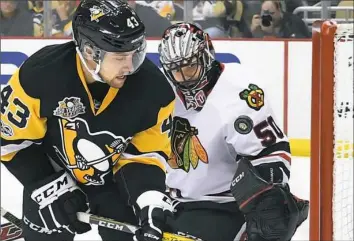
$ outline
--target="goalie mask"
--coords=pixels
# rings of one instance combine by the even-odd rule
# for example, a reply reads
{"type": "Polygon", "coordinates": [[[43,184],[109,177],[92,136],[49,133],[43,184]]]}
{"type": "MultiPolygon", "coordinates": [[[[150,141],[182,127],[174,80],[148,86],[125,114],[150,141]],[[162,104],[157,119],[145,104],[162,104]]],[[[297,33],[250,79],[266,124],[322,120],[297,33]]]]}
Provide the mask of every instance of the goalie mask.
{"type": "Polygon", "coordinates": [[[203,32],[200,28],[195,25],[188,23],[178,23],[170,27],[165,31],[159,46],[160,62],[163,68],[165,74],[170,81],[176,86],[178,95],[182,98],[187,109],[192,108],[196,110],[201,110],[206,101],[207,96],[214,84],[212,80],[217,80],[212,73],[213,66],[218,65],[215,69],[220,70],[218,62],[214,60],[214,49],[207,33],[203,32]]]}

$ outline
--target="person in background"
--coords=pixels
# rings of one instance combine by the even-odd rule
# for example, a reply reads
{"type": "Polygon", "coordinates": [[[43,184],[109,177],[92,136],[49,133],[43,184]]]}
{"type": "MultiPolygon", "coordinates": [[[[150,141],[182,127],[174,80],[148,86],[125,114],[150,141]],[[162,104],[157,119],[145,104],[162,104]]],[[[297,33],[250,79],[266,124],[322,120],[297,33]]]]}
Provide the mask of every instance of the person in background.
{"type": "MultiPolygon", "coordinates": [[[[51,35],[55,37],[66,37],[72,35],[72,17],[76,7],[76,1],[51,1],[52,15],[52,26],[51,35]]],[[[33,15],[34,33],[33,35],[36,37],[44,37],[44,22],[43,15],[44,11],[43,4],[43,0],[38,0],[36,1],[29,1],[28,4],[29,8],[33,15]]]]}
{"type": "Polygon", "coordinates": [[[54,8],[53,11],[53,18],[52,35],[56,37],[64,37],[71,36],[72,34],[72,18],[76,8],[76,2],[74,1],[56,1],[56,5],[52,6],[54,8]]]}
{"type": "Polygon", "coordinates": [[[173,1],[156,1],[147,0],[143,1],[136,1],[136,4],[144,6],[150,7],[156,11],[161,17],[166,18],[169,20],[173,19],[175,14],[174,4],[173,1]]]}
{"type": "Polygon", "coordinates": [[[301,18],[291,13],[286,12],[282,9],[282,5],[281,1],[263,1],[261,8],[261,13],[254,15],[252,19],[251,30],[253,37],[258,38],[268,37],[287,38],[307,38],[311,37],[311,35],[308,28],[301,18]]]}
{"type": "Polygon", "coordinates": [[[34,33],[33,31],[33,36],[38,37],[43,37],[44,35],[43,15],[44,8],[43,7],[43,0],[40,0],[36,1],[28,1],[28,8],[32,14],[33,23],[33,27],[34,33]]]}
{"type": "Polygon", "coordinates": [[[134,9],[144,24],[146,29],[146,37],[160,37],[163,33],[164,29],[165,29],[171,25],[171,22],[167,19],[169,18],[162,17],[155,9],[150,6],[147,5],[137,4],[137,1],[133,0],[127,0],[128,4],[134,9]]]}
{"type": "Polygon", "coordinates": [[[0,36],[33,36],[33,26],[31,23],[31,13],[19,7],[17,1],[11,0],[6,1],[0,0],[0,18],[1,22],[0,29],[0,36]]]}
{"type": "MultiPolygon", "coordinates": [[[[344,19],[353,19],[354,17],[354,10],[347,12],[344,10],[337,10],[335,14],[335,18],[344,19]]],[[[340,7],[354,7],[354,3],[353,1],[349,1],[343,0],[338,3],[339,8],[340,7]]]]}

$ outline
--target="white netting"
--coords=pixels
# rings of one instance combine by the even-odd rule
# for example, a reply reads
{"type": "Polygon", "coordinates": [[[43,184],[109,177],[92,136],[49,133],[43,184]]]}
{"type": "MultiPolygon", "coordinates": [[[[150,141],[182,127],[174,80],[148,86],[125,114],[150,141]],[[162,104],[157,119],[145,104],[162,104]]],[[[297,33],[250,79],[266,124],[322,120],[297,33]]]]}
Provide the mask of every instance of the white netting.
{"type": "Polygon", "coordinates": [[[353,60],[353,24],[342,24],[338,26],[334,40],[334,45],[335,49],[334,56],[334,127],[334,174],[333,195],[333,240],[353,240],[353,151],[354,143],[353,139],[354,131],[354,105],[353,101],[354,97],[354,84],[353,73],[354,69],[353,60]]]}

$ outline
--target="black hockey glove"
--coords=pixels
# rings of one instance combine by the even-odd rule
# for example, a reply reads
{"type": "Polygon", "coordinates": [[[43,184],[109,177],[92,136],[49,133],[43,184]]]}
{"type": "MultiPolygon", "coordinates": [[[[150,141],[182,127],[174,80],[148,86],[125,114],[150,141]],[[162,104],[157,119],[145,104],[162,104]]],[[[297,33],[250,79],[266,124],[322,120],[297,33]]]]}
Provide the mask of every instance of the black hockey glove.
{"type": "Polygon", "coordinates": [[[261,178],[255,167],[246,159],[240,159],[236,173],[231,185],[231,191],[237,202],[240,210],[244,213],[246,221],[247,241],[290,241],[292,237],[295,233],[298,226],[307,219],[309,207],[308,201],[298,199],[291,194],[288,184],[268,182],[261,178]]]}
{"type": "Polygon", "coordinates": [[[68,173],[61,171],[47,178],[24,189],[24,201],[23,205],[24,219],[24,223],[27,225],[33,230],[46,233],[68,231],[71,233],[85,233],[91,229],[90,225],[81,222],[77,220],[76,213],[89,211],[89,208],[86,196],[75,183],[68,173]]]}
{"type": "Polygon", "coordinates": [[[134,237],[134,241],[161,241],[166,224],[166,216],[173,216],[173,209],[170,198],[164,194],[158,191],[146,191],[138,197],[136,208],[138,211],[139,218],[141,223],[140,228],[136,232],[134,237]]]}

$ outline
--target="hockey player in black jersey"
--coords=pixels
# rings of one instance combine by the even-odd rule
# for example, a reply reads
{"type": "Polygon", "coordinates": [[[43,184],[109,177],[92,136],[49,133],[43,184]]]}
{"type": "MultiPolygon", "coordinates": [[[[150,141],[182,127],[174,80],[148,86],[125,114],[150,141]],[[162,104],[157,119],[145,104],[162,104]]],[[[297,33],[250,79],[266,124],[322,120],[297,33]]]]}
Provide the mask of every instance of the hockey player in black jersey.
{"type": "Polygon", "coordinates": [[[161,240],[166,216],[171,214],[172,207],[165,193],[165,168],[164,163],[170,155],[170,143],[171,117],[174,107],[175,97],[172,89],[159,69],[145,57],[146,52],[145,27],[136,14],[126,3],[116,0],[82,0],[73,17],[73,32],[74,40],[63,44],[44,47],[27,59],[14,75],[1,93],[1,163],[24,185],[23,198],[23,206],[24,236],[26,241],[73,241],[75,233],[83,233],[90,230],[90,226],[77,220],[76,215],[77,211],[88,212],[141,226],[134,235],[103,228],[99,232],[103,240],[138,241],[161,240]]]}
{"type": "Polygon", "coordinates": [[[172,143],[172,154],[167,163],[167,185],[176,206],[175,220],[172,225],[175,231],[180,231],[200,238],[204,241],[225,241],[244,240],[246,231],[249,241],[289,241],[294,234],[297,227],[307,218],[308,202],[296,198],[291,194],[287,183],[290,176],[291,153],[287,137],[278,126],[274,113],[267,98],[266,90],[259,84],[250,79],[240,63],[223,64],[216,60],[212,42],[207,34],[194,24],[180,23],[172,26],[165,31],[159,47],[160,59],[164,72],[174,87],[176,95],[176,102],[171,139],[172,143]]]}

